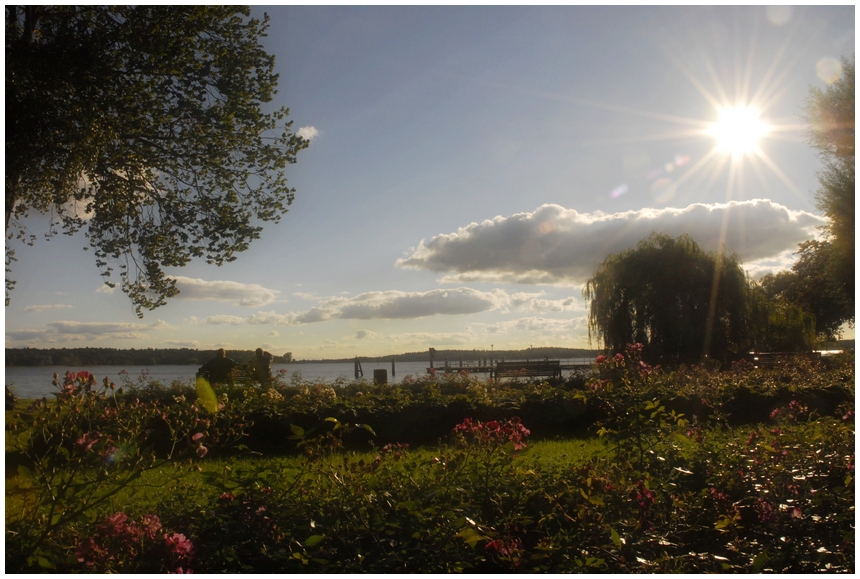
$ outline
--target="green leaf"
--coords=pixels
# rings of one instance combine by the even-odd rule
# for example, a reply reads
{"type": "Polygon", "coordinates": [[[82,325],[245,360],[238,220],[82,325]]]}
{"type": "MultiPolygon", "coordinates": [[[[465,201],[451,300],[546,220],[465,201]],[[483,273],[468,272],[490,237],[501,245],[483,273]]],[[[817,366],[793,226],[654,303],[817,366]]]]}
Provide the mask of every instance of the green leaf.
{"type": "Polygon", "coordinates": [[[38,562],[39,566],[45,569],[56,569],[56,565],[49,559],[42,556],[38,556],[38,562]]]}
{"type": "Polygon", "coordinates": [[[291,424],[290,423],[290,428],[293,433],[296,437],[303,437],[305,432],[304,429],[299,426],[291,424]]]}
{"type": "Polygon", "coordinates": [[[724,515],[719,517],[718,521],[715,524],[715,529],[719,530],[724,529],[730,526],[734,519],[724,515]]]}
{"type": "Polygon", "coordinates": [[[618,533],[614,529],[610,527],[610,536],[613,543],[619,550],[622,548],[622,542],[620,537],[618,533]]]}
{"type": "Polygon", "coordinates": [[[356,425],[360,428],[364,429],[369,432],[374,436],[376,436],[376,432],[372,429],[370,425],[366,424],[359,424],[361,425],[356,425]]]}
{"type": "Polygon", "coordinates": [[[753,562],[752,571],[758,573],[765,564],[769,561],[769,557],[766,551],[763,551],[756,556],[753,562]]]}
{"type": "Polygon", "coordinates": [[[319,544],[325,539],[325,535],[312,535],[305,541],[304,546],[307,547],[313,547],[319,544]]]}
{"type": "Polygon", "coordinates": [[[198,403],[206,410],[213,414],[217,413],[218,409],[218,402],[214,391],[208,381],[204,377],[200,376],[196,380],[196,390],[198,403]]]}
{"type": "Polygon", "coordinates": [[[417,504],[413,501],[407,501],[403,502],[399,502],[396,507],[399,509],[401,508],[411,512],[417,510],[417,504]]]}
{"type": "Polygon", "coordinates": [[[482,535],[470,527],[466,527],[454,536],[457,538],[462,538],[470,547],[474,548],[477,543],[488,538],[482,535]]]}

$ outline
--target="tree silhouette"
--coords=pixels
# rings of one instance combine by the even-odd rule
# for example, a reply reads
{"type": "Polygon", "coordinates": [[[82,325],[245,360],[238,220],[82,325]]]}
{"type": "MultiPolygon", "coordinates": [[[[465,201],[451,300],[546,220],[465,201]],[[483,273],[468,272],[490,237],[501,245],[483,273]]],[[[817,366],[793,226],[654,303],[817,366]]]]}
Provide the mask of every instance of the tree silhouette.
{"type": "MultiPolygon", "coordinates": [[[[8,241],[16,236],[33,241],[20,220],[30,212],[51,214],[51,233],[72,233],[84,228],[106,283],[113,288],[112,269],[118,263],[120,283],[142,318],[141,308],[154,309],[179,292],[163,268],[184,265],[196,257],[217,265],[231,261],[261,234],[260,222],[277,222],[293,200],[294,190],[288,187],[284,170],[309,143],[291,132],[285,107],[266,113],[262,108],[276,93],[274,58],[259,45],[269,21],[250,20],[248,8],[174,5],[168,6],[6,6],[6,266],[16,259],[8,241]]],[[[14,281],[7,279],[7,305],[14,281]]]]}
{"type": "Polygon", "coordinates": [[[824,166],[817,174],[820,186],[816,194],[817,206],[831,220],[825,229],[831,238],[826,243],[801,248],[801,253],[813,251],[821,253],[827,264],[827,283],[831,285],[828,294],[840,294],[843,305],[840,321],[854,321],[854,306],[855,187],[855,60],[853,54],[850,59],[842,58],[843,69],[841,77],[824,90],[812,87],[804,106],[806,120],[810,123],[809,142],[818,152],[824,166]]]}
{"type": "Polygon", "coordinates": [[[653,362],[698,362],[705,356],[721,359],[733,353],[741,352],[746,345],[748,282],[736,256],[726,252],[705,252],[686,234],[674,238],[667,234],[654,233],[632,249],[608,256],[596,269],[584,290],[584,298],[590,302],[589,337],[601,340],[609,351],[622,351],[628,344],[639,343],[646,345],[642,356],[653,362]]]}

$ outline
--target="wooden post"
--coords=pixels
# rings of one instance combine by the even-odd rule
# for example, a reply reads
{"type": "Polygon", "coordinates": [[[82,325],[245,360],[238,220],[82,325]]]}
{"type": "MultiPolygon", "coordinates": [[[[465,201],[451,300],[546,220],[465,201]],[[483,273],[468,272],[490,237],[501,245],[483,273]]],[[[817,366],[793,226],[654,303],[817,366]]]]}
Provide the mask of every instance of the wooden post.
{"type": "Polygon", "coordinates": [[[384,369],[373,369],[373,379],[375,385],[382,385],[387,384],[387,370],[383,368],[384,369]]]}
{"type": "Polygon", "coordinates": [[[354,369],[355,379],[358,381],[359,377],[363,377],[363,370],[360,363],[359,358],[356,356],[354,363],[354,369]]]}
{"type": "Polygon", "coordinates": [[[391,366],[391,373],[392,377],[395,377],[395,361],[396,360],[392,359],[391,366]]]}

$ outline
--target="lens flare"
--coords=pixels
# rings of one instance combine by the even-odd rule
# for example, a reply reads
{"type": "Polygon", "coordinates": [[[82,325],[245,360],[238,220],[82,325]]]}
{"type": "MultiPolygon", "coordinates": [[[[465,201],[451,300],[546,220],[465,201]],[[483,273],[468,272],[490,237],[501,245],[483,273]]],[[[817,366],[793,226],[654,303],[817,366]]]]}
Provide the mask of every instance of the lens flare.
{"type": "Polygon", "coordinates": [[[610,193],[610,198],[615,199],[621,196],[627,192],[629,188],[627,184],[622,184],[617,187],[610,193]]]}
{"type": "Polygon", "coordinates": [[[820,79],[828,84],[832,84],[840,78],[842,74],[842,66],[839,60],[831,57],[827,57],[819,60],[816,65],[816,71],[817,75],[820,79]]]}

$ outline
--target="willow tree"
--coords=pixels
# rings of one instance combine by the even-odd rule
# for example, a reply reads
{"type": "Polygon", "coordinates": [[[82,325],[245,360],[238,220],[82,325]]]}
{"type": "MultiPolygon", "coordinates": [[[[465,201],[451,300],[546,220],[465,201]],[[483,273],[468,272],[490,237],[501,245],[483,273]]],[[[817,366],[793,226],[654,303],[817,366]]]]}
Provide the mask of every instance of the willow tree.
{"type": "Polygon", "coordinates": [[[670,235],[654,233],[635,247],[607,257],[596,269],[584,290],[584,297],[590,304],[589,337],[599,339],[608,351],[621,351],[629,344],[638,342],[645,345],[644,358],[657,362],[696,362],[707,356],[720,359],[743,350],[747,344],[747,311],[748,281],[736,255],[725,252],[705,252],[687,234],[674,238],[670,235]]]}
{"type": "MultiPolygon", "coordinates": [[[[6,263],[16,260],[8,242],[16,236],[28,238],[22,220],[31,212],[51,214],[51,232],[73,233],[84,228],[105,282],[113,288],[113,267],[119,267],[119,282],[138,310],[157,307],[179,292],[163,268],[183,265],[197,257],[217,265],[231,261],[261,234],[261,222],[277,222],[293,200],[294,190],[288,187],[284,169],[308,143],[290,131],[286,108],[263,111],[276,92],[278,75],[274,73],[274,58],[260,44],[269,22],[250,19],[248,8],[174,5],[164,6],[6,6],[6,263]]],[[[7,305],[14,281],[7,279],[7,305]]]]}

